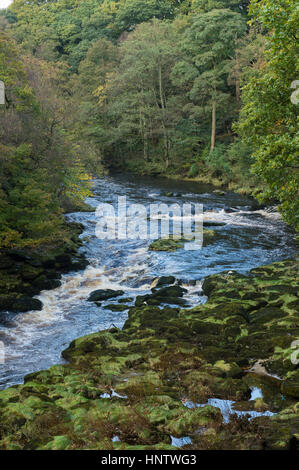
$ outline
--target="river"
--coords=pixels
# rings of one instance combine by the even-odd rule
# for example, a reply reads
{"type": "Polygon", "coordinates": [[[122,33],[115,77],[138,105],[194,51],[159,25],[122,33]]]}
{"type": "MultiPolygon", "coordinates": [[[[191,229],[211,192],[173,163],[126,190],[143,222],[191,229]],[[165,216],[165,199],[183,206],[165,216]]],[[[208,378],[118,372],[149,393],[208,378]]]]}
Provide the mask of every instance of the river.
{"type": "Polygon", "coordinates": [[[74,338],[107,328],[113,324],[121,328],[127,317],[127,312],[116,313],[86,301],[90,292],[100,288],[122,289],[125,293],[123,297],[134,297],[148,292],[152,281],[157,276],[172,275],[181,280],[188,289],[187,299],[190,307],[206,300],[201,294],[201,281],[208,275],[230,269],[246,272],[254,267],[291,257],[295,250],[292,233],[274,210],[252,210],[252,200],[228,191],[225,195],[214,194],[212,186],[195,183],[171,181],[166,179],[117,175],[96,180],[93,184],[93,196],[86,201],[95,209],[101,201],[116,205],[118,196],[127,196],[127,203],[139,203],[147,206],[151,203],[203,203],[205,220],[225,224],[209,227],[220,233],[217,242],[197,251],[179,250],[175,252],[148,252],[149,240],[99,240],[95,234],[96,218],[94,212],[69,214],[67,219],[82,223],[85,228],[82,238],[84,243],[81,249],[91,264],[83,271],[64,275],[61,286],[54,290],[42,292],[38,297],[43,303],[43,310],[17,314],[7,313],[5,320],[0,326],[0,338],[5,344],[5,363],[0,366],[0,389],[23,382],[25,374],[47,368],[53,364],[62,363],[61,352],[74,338]],[[165,192],[173,192],[175,196],[166,196],[165,192]]]}

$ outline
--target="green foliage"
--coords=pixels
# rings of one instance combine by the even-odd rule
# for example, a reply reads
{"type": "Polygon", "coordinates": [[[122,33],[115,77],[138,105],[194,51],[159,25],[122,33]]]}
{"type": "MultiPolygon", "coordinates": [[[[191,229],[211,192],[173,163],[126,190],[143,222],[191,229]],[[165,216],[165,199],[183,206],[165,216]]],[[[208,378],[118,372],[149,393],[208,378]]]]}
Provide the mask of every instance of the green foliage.
{"type": "Polygon", "coordinates": [[[1,170],[6,177],[2,184],[1,199],[0,247],[19,246],[31,246],[37,242],[39,243],[50,242],[57,237],[57,232],[62,226],[62,221],[59,216],[59,209],[55,200],[50,192],[45,171],[36,171],[33,164],[30,146],[23,144],[15,149],[11,154],[9,159],[1,170]]]}
{"type": "Polygon", "coordinates": [[[79,69],[79,81],[89,88],[84,97],[89,101],[81,106],[85,122],[89,122],[88,131],[93,135],[106,162],[113,166],[123,165],[124,161],[129,162],[132,156],[143,158],[145,167],[163,164],[165,168],[177,166],[182,168],[186,163],[186,159],[190,158],[206,145],[211,132],[210,115],[213,100],[217,98],[217,109],[218,133],[223,132],[236,116],[236,101],[233,88],[227,84],[229,65],[233,56],[237,38],[245,34],[246,26],[244,19],[237,13],[227,10],[214,10],[188,19],[179,18],[172,23],[157,20],[139,25],[120,45],[118,54],[109,43],[99,41],[90,48],[85,60],[81,62],[79,69]],[[104,57],[101,51],[104,44],[109,57],[104,57]],[[99,99],[96,106],[94,99],[95,95],[99,99]],[[214,63],[218,63],[215,71],[214,63]]]}
{"type": "Polygon", "coordinates": [[[41,2],[37,1],[14,0],[12,6],[7,10],[6,17],[9,22],[14,24],[14,35],[23,48],[46,60],[56,60],[60,59],[67,60],[73,71],[77,71],[79,64],[85,57],[90,46],[99,39],[104,38],[115,41],[126,31],[131,31],[136,25],[154,18],[171,18],[173,14],[173,2],[166,0],[125,0],[121,1],[97,0],[90,0],[78,2],[73,0],[41,2]]]}
{"type": "Polygon", "coordinates": [[[184,59],[176,64],[173,71],[173,82],[179,86],[186,86],[189,91],[189,96],[192,104],[189,108],[194,117],[206,120],[210,113],[214,112],[213,116],[215,121],[211,123],[211,150],[214,150],[216,129],[217,111],[235,107],[227,84],[230,61],[234,54],[237,39],[243,36],[246,30],[246,23],[240,14],[229,10],[214,9],[206,13],[198,14],[192,17],[190,27],[186,29],[182,42],[182,48],[184,52],[184,59]]]}
{"type": "Polygon", "coordinates": [[[244,104],[239,125],[239,131],[244,140],[250,143],[254,150],[254,170],[268,185],[261,196],[265,201],[274,198],[280,201],[280,210],[287,221],[299,229],[299,200],[298,195],[299,179],[298,154],[299,142],[297,109],[295,104],[291,102],[291,84],[298,76],[299,71],[298,60],[298,42],[296,38],[299,15],[293,1],[283,0],[264,0],[260,2],[253,0],[251,10],[253,17],[266,29],[272,31],[267,41],[264,65],[257,70],[243,90],[243,100],[244,104]]]}
{"type": "Polygon", "coordinates": [[[170,150],[175,138],[175,127],[180,118],[181,113],[179,109],[182,101],[181,97],[176,94],[170,78],[171,71],[177,59],[178,52],[174,44],[175,38],[174,29],[171,24],[156,20],[151,23],[146,23],[139,25],[126,41],[120,45],[120,60],[115,69],[106,75],[106,81],[99,84],[95,92],[98,99],[99,110],[104,118],[108,119],[104,144],[110,143],[121,152],[129,152],[132,148],[144,156],[144,161],[149,161],[153,152],[168,167],[170,150]]]}
{"type": "Polygon", "coordinates": [[[228,175],[233,172],[229,161],[227,158],[225,145],[222,144],[215,147],[213,151],[210,151],[207,157],[206,161],[207,165],[211,168],[212,176],[224,176],[228,175]]]}
{"type": "Polygon", "coordinates": [[[298,47],[295,42],[298,13],[292,0],[251,0],[250,12],[253,20],[247,24],[249,0],[111,0],[15,1],[0,17],[0,27],[13,35],[20,48],[22,61],[15,47],[2,41],[1,73],[7,84],[7,98],[6,119],[2,121],[3,156],[24,144],[31,145],[30,158],[48,177],[58,208],[66,198],[77,200],[87,194],[88,178],[85,172],[100,173],[104,169],[123,168],[142,174],[173,174],[214,180],[232,187],[260,188],[266,183],[262,198],[280,200],[282,212],[288,222],[298,226],[298,141],[296,107],[290,100],[292,82],[298,78],[298,47]]]}
{"type": "Polygon", "coordinates": [[[238,13],[242,13],[246,15],[248,6],[251,0],[196,0],[192,0],[191,5],[191,11],[197,13],[203,13],[208,12],[214,9],[229,9],[233,11],[237,11],[238,13]]]}
{"type": "Polygon", "coordinates": [[[231,167],[239,166],[242,171],[245,172],[247,177],[249,177],[249,171],[253,162],[252,149],[247,142],[245,142],[240,139],[235,139],[233,143],[229,145],[226,151],[228,161],[231,167]]]}
{"type": "Polygon", "coordinates": [[[200,171],[200,167],[197,162],[193,163],[192,163],[188,172],[188,177],[193,178],[197,177],[199,175],[200,171]]]}
{"type": "Polygon", "coordinates": [[[9,36],[0,31],[0,79],[4,81],[6,93],[6,105],[0,108],[0,215],[0,248],[19,246],[33,246],[37,244],[57,242],[65,236],[62,229],[63,223],[61,204],[62,199],[66,197],[73,200],[81,200],[86,194],[86,181],[85,171],[75,154],[66,132],[57,123],[62,117],[61,102],[57,88],[53,89],[53,85],[58,83],[57,70],[53,70],[50,65],[27,56],[21,57],[17,48],[9,36]]]}
{"type": "Polygon", "coordinates": [[[119,6],[115,20],[115,24],[119,29],[119,31],[130,31],[138,24],[149,21],[153,18],[162,19],[171,18],[173,15],[173,5],[167,0],[125,0],[120,2],[119,1],[119,6]]]}
{"type": "MultiPolygon", "coordinates": [[[[237,73],[230,76],[229,70],[234,64],[234,52],[238,44],[238,37],[243,37],[247,26],[241,13],[247,12],[244,3],[239,14],[236,1],[189,2],[130,0],[96,2],[92,0],[85,2],[50,2],[44,3],[15,0],[8,12],[15,15],[16,21],[13,26],[14,35],[24,50],[30,50],[34,55],[56,63],[66,61],[77,74],[70,73],[70,85],[64,85],[72,96],[72,115],[77,117],[69,120],[69,137],[82,150],[87,147],[85,159],[90,169],[97,170],[97,159],[101,159],[106,166],[114,167],[125,166],[144,172],[167,171],[171,173],[182,170],[188,172],[191,160],[206,147],[212,132],[218,136],[226,134],[228,128],[237,116],[237,104],[234,89],[237,73]],[[211,129],[211,109],[216,98],[217,104],[215,131],[211,129]],[[189,14],[181,17],[181,12],[189,14]],[[136,158],[142,161],[134,163],[136,158]],[[214,62],[218,64],[215,71],[214,62]]],[[[227,136],[223,139],[230,143],[233,137],[227,136]]]]}

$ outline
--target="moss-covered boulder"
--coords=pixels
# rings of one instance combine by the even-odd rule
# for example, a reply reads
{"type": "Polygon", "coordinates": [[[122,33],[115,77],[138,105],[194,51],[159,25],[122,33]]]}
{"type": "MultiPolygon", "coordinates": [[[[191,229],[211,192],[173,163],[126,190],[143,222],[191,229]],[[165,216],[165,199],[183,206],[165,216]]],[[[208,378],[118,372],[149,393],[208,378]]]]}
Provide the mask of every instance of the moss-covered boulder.
{"type": "Polygon", "coordinates": [[[43,306],[42,302],[40,300],[23,296],[25,297],[21,297],[13,302],[10,308],[10,310],[17,312],[24,312],[34,310],[42,310],[43,306]]]}
{"type": "Polygon", "coordinates": [[[114,304],[108,304],[103,307],[105,309],[110,310],[114,312],[122,312],[128,310],[130,307],[127,305],[122,304],[118,303],[114,304]]]}
{"type": "Polygon", "coordinates": [[[106,289],[99,289],[97,290],[92,292],[89,296],[87,300],[87,301],[91,302],[95,302],[107,300],[116,297],[118,297],[124,294],[124,291],[120,290],[106,289]]]}
{"type": "MultiPolygon", "coordinates": [[[[165,251],[172,252],[180,249],[184,247],[185,243],[191,242],[189,239],[181,238],[175,239],[171,237],[169,238],[161,238],[154,241],[149,245],[149,251],[165,251]]],[[[218,236],[217,232],[211,229],[207,229],[203,228],[203,246],[209,245],[215,242],[218,236]]]]}
{"type": "Polygon", "coordinates": [[[263,267],[244,276],[234,272],[222,273],[209,277],[205,282],[205,291],[210,293],[208,303],[187,309],[148,305],[148,300],[182,299],[185,290],[177,285],[155,286],[147,297],[130,309],[123,329],[113,328],[75,339],[62,354],[68,363],[25,376],[24,384],[0,392],[0,449],[51,449],[55,450],[86,449],[100,450],[105,449],[153,449],[170,450],[172,439],[188,436],[192,443],[187,446],[192,449],[292,449],[298,445],[298,371],[293,359],[294,350],[292,346],[298,330],[298,313],[293,305],[298,297],[298,267],[294,261],[289,260],[263,267]],[[222,404],[229,403],[230,414],[216,402],[218,398],[222,404]],[[257,417],[249,420],[246,412],[257,413],[257,417]],[[284,291],[281,285],[292,287],[284,291]],[[273,292],[279,296],[273,301],[273,292]],[[279,299],[280,306],[273,305],[279,299]]]}
{"type": "Polygon", "coordinates": [[[9,311],[24,312],[32,310],[41,310],[41,303],[32,297],[38,295],[42,290],[55,289],[61,285],[60,279],[63,273],[83,269],[89,264],[83,255],[78,253],[78,248],[83,244],[79,237],[84,228],[82,224],[65,222],[63,240],[58,244],[43,245],[39,245],[22,249],[9,249],[0,251],[0,311],[9,311]]]}
{"type": "Polygon", "coordinates": [[[149,246],[149,250],[152,251],[166,251],[170,252],[175,251],[183,247],[185,242],[180,239],[174,239],[168,238],[170,239],[158,239],[152,242],[149,246]]]}

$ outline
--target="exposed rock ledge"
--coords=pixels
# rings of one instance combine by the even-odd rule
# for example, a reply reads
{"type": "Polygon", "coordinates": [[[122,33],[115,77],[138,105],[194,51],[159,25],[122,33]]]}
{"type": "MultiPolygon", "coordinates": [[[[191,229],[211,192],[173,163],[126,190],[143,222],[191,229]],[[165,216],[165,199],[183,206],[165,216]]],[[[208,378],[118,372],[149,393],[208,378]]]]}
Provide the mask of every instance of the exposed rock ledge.
{"type": "Polygon", "coordinates": [[[295,448],[298,441],[299,409],[299,373],[291,345],[298,337],[298,267],[295,261],[289,260],[252,270],[248,276],[230,272],[211,276],[204,281],[203,288],[210,301],[193,309],[163,308],[148,305],[131,308],[123,330],[115,328],[76,339],[62,354],[70,363],[26,376],[24,385],[12,387],[0,393],[0,449],[172,449],[181,442],[191,449],[284,449],[295,448]],[[234,412],[229,419],[223,419],[223,410],[216,406],[218,402],[229,403],[229,410],[255,412],[257,417],[251,419],[234,412]],[[256,373],[257,363],[264,373],[256,373]]]}

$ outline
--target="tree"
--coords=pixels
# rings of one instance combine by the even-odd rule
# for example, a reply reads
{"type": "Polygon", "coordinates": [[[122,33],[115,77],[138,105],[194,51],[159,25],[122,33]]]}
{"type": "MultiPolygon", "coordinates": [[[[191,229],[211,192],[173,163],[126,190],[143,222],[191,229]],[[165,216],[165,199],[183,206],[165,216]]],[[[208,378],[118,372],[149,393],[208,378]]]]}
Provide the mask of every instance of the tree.
{"type": "Polygon", "coordinates": [[[71,0],[56,1],[56,0],[45,1],[33,0],[15,0],[5,13],[6,20],[13,25],[13,32],[16,39],[24,49],[43,59],[52,60],[65,60],[70,65],[73,72],[77,72],[80,62],[84,59],[89,48],[96,41],[104,38],[116,42],[124,32],[133,30],[136,25],[154,18],[171,18],[174,14],[173,2],[168,0],[122,0],[118,1],[102,0],[87,0],[83,1],[71,0]]]}
{"type": "Polygon", "coordinates": [[[265,0],[259,1],[253,0],[250,12],[253,16],[253,22],[258,22],[269,33],[262,67],[255,70],[248,84],[243,87],[243,106],[238,128],[243,139],[251,144],[255,151],[253,155],[255,159],[254,170],[266,183],[266,189],[259,195],[262,200],[277,199],[280,203],[280,209],[286,221],[299,228],[299,200],[298,196],[299,178],[299,170],[298,153],[299,143],[297,106],[291,100],[291,85],[298,78],[299,72],[298,61],[299,53],[297,31],[299,16],[298,9],[294,8],[294,2],[290,0],[265,0]]]}
{"type": "Polygon", "coordinates": [[[152,18],[163,19],[173,18],[174,10],[172,3],[167,0],[124,0],[118,3],[118,9],[115,21],[116,26],[118,27],[120,32],[125,31],[132,31],[136,25],[151,20],[152,18]]]}
{"type": "Polygon", "coordinates": [[[230,70],[228,76],[228,84],[234,84],[236,89],[236,97],[239,104],[241,100],[241,86],[247,83],[251,76],[254,70],[263,66],[264,60],[265,38],[259,31],[252,28],[247,35],[237,40],[235,55],[230,64],[230,70]]]}
{"type": "Polygon", "coordinates": [[[182,43],[185,59],[177,64],[173,71],[173,80],[178,86],[189,84],[189,95],[194,105],[193,111],[200,116],[205,115],[208,110],[211,114],[211,129],[210,148],[212,152],[215,147],[217,120],[217,109],[223,109],[229,106],[231,95],[227,86],[228,68],[230,61],[234,55],[237,40],[246,33],[246,22],[240,14],[229,10],[221,9],[214,9],[208,12],[197,15],[191,18],[190,26],[186,31],[182,43]]]}
{"type": "Polygon", "coordinates": [[[151,23],[139,25],[136,29],[121,46],[120,54],[121,60],[120,64],[107,84],[98,88],[99,101],[103,107],[107,101],[106,110],[112,122],[116,122],[118,126],[114,126],[116,140],[121,141],[127,141],[136,148],[141,139],[144,160],[149,161],[151,147],[155,147],[158,154],[158,146],[161,141],[164,166],[168,167],[170,159],[170,151],[172,144],[172,140],[178,118],[178,98],[175,93],[170,77],[172,69],[177,59],[178,52],[175,46],[175,38],[172,26],[167,23],[156,20],[151,23]]]}
{"type": "Polygon", "coordinates": [[[250,3],[250,0],[191,0],[191,9],[190,7],[192,13],[201,13],[208,12],[214,9],[229,9],[233,11],[247,15],[247,9],[250,3]]]}
{"type": "Polygon", "coordinates": [[[43,243],[49,243],[61,241],[65,235],[62,213],[62,203],[64,199],[78,200],[83,197],[86,185],[83,181],[85,177],[82,167],[63,127],[63,105],[57,84],[61,79],[58,67],[54,67],[31,56],[21,56],[19,50],[12,39],[6,34],[0,31],[0,80],[4,80],[6,87],[6,107],[1,107],[0,118],[0,248],[19,246],[33,246],[43,243]]]}
{"type": "Polygon", "coordinates": [[[110,123],[108,114],[103,112],[103,108],[99,106],[96,91],[105,87],[113,70],[117,67],[119,60],[119,51],[117,46],[104,38],[93,43],[90,47],[86,55],[85,59],[80,62],[78,74],[72,77],[72,100],[74,104],[75,112],[73,116],[72,126],[74,141],[78,143],[82,146],[82,154],[88,167],[94,174],[100,170],[102,155],[105,149],[105,143],[108,139],[110,123]]]}

